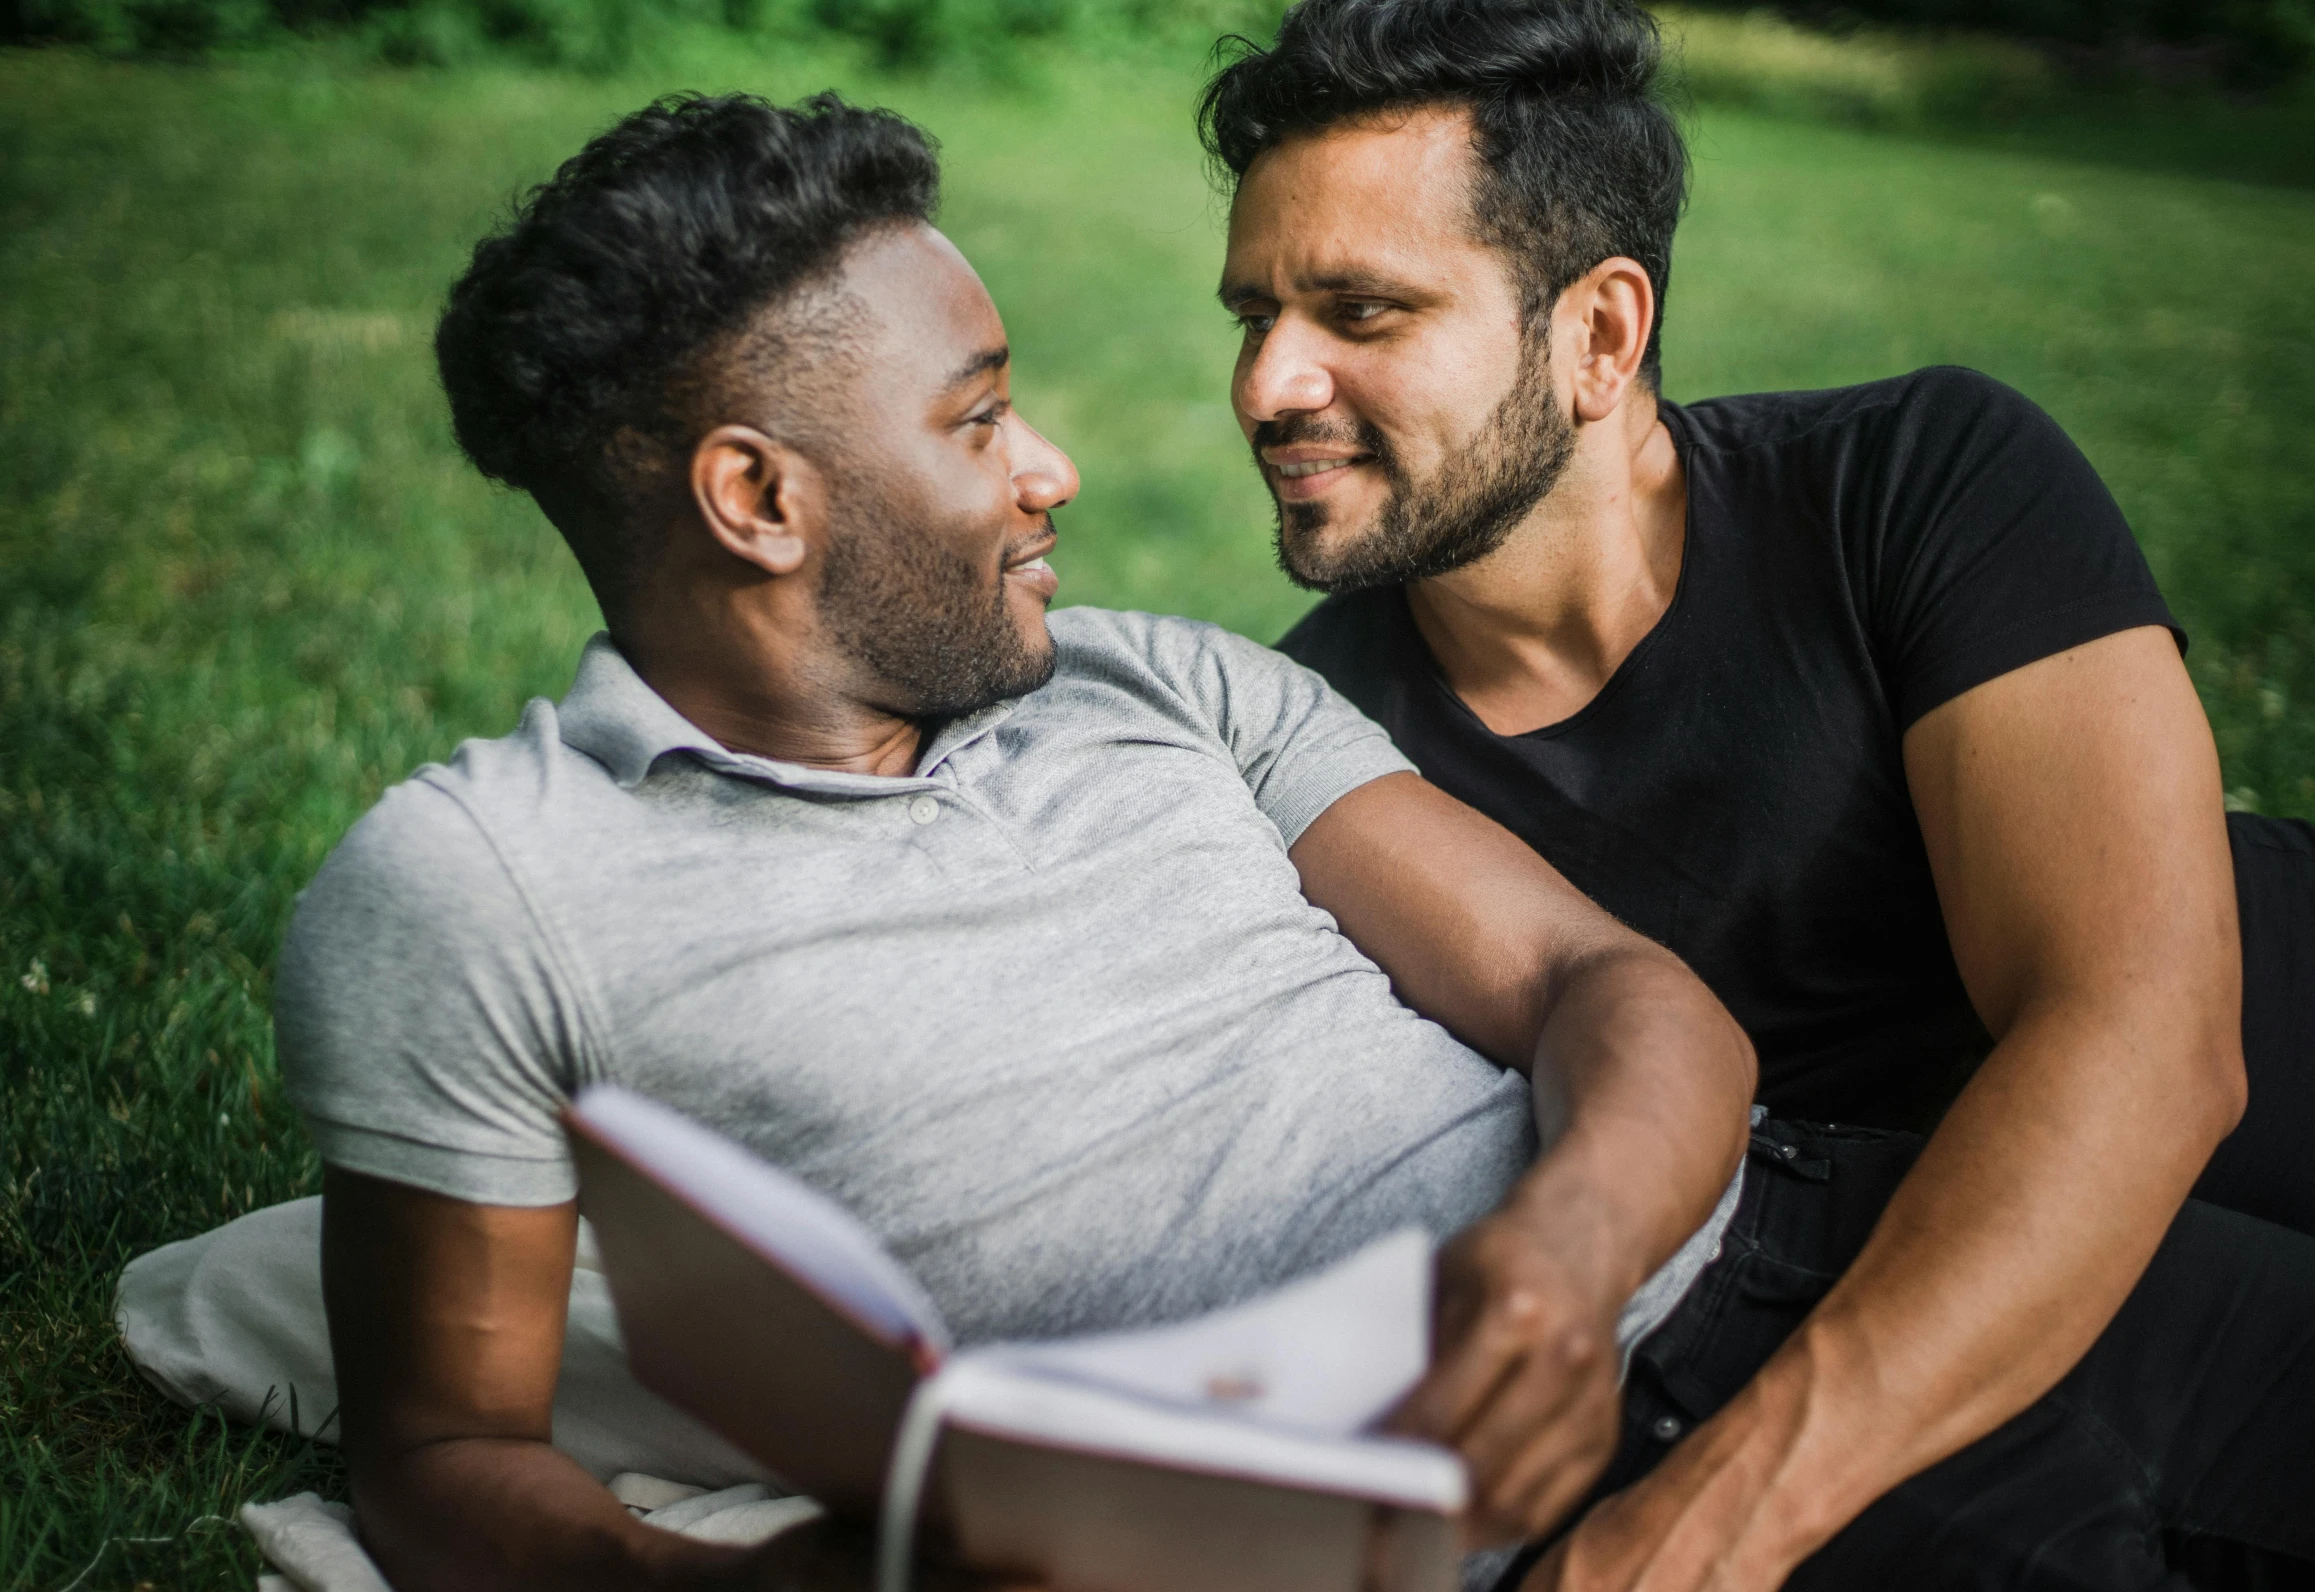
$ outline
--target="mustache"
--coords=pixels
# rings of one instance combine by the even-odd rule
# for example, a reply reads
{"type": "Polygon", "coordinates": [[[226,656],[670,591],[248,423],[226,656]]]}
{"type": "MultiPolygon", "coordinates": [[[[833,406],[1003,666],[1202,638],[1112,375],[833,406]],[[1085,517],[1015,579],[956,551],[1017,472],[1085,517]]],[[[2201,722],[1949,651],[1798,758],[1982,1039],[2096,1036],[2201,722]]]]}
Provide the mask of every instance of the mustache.
{"type": "Polygon", "coordinates": [[[1309,414],[1296,414],[1280,419],[1259,422],[1252,433],[1251,444],[1255,450],[1306,443],[1350,445],[1374,456],[1387,466],[1391,460],[1389,444],[1379,429],[1367,421],[1329,421],[1309,414]]]}
{"type": "Polygon", "coordinates": [[[1018,558],[1029,549],[1049,540],[1058,543],[1058,529],[1051,511],[1047,511],[1039,516],[1036,522],[1036,530],[1029,535],[1009,541],[1003,548],[1002,557],[1008,563],[1018,558]]]}

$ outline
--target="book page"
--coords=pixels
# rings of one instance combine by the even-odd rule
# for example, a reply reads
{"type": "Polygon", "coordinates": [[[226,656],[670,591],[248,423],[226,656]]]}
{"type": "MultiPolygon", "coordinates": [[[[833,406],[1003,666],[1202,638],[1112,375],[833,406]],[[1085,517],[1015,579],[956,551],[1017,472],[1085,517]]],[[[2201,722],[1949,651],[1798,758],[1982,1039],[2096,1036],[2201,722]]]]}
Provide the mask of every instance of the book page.
{"type": "Polygon", "coordinates": [[[941,1420],[952,1428],[1038,1446],[1212,1475],[1233,1476],[1292,1489],[1336,1493],[1446,1514],[1458,1512],[1466,1502],[1466,1478],[1460,1459],[1448,1449],[1412,1440],[1276,1424],[1123,1391],[970,1350],[949,1362],[931,1384],[941,1420]]]}
{"type": "Polygon", "coordinates": [[[1018,1371],[1083,1382],[1215,1415],[1320,1434],[1351,1435],[1378,1421],[1419,1379],[1428,1363],[1432,1247],[1425,1233],[1411,1227],[1377,1241],[1336,1265],[1252,1301],[1176,1325],[1044,1343],[996,1346],[977,1352],[1018,1371]]]}
{"type": "Polygon", "coordinates": [[[597,1085],[580,1092],[570,1112],[681,1199],[779,1265],[874,1335],[896,1344],[919,1342],[937,1356],[947,1354],[951,1340],[937,1309],[913,1277],[885,1251],[873,1232],[842,1206],[718,1133],[646,1097],[615,1085],[597,1085]]]}

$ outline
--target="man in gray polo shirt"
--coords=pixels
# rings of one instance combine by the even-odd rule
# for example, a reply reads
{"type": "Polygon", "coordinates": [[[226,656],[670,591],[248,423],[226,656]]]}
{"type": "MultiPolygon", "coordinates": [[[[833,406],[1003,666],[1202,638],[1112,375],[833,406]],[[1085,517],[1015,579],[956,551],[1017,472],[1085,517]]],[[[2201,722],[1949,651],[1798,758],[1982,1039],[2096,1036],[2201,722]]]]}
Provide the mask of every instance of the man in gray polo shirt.
{"type": "Polygon", "coordinates": [[[387,793],[313,882],[282,954],[276,1000],[282,1060],[326,1163],[323,1269],[354,1491],[366,1542],[398,1586],[841,1585],[858,1570],[840,1533],[784,1537],[753,1557],[643,1528],[547,1442],[577,1188],[556,1113],[586,1083],[614,1079],[713,1124],[852,1207],[921,1278],[963,1339],[1059,1334],[1177,1318],[1271,1287],[1412,1221],[1444,1240],[1440,1348],[1404,1422],[1461,1448],[1475,1479],[1475,1538],[1542,1530],[1595,1478],[1614,1443],[1618,1354],[1663,1319],[1710,1257],[1735,1201],[1753,1064],[1741,1032],[1676,959],[1607,919],[1513,837],[1422,783],[1379,731],[1299,665],[1205,624],[1076,608],[1051,617],[1053,511],[1076,490],[1071,464],[1010,409],[1003,327],[969,266],[928,223],[937,171],[913,127],[824,98],[792,112],[736,98],[663,102],[600,136],[483,246],[453,293],[437,344],[460,443],[487,473],[531,491],[573,545],[608,617],[566,698],[387,793]]]}

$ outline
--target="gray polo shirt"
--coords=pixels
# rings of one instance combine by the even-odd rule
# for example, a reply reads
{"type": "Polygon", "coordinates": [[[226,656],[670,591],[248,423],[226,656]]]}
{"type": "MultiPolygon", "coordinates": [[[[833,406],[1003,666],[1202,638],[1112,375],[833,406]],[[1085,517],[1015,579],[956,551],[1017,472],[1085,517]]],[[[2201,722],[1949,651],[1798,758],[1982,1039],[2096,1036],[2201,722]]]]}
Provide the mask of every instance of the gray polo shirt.
{"type": "MultiPolygon", "coordinates": [[[[962,1340],[1061,1334],[1177,1318],[1261,1291],[1408,1222],[1444,1237],[1494,1207],[1537,1151],[1526,1085],[1395,1000],[1386,977],[1302,893],[1286,849],[1323,810],[1357,785],[1409,767],[1378,727],[1285,657],[1204,623],[1078,608],[1052,615],[1058,670],[1048,687],[947,726],[908,778],[823,772],[727,751],[675,712],[598,636],[560,706],[534,700],[514,733],[419,770],[353,828],[303,897],[281,957],[274,1010],[288,1086],[327,1162],[475,1202],[532,1206],[571,1198],[576,1180],[556,1112],[582,1085],[613,1079],[715,1126],[852,1208],[922,1280],[962,1340]]],[[[1715,1237],[1725,1211],[1627,1311],[1627,1339],[1668,1313],[1715,1237]]]]}

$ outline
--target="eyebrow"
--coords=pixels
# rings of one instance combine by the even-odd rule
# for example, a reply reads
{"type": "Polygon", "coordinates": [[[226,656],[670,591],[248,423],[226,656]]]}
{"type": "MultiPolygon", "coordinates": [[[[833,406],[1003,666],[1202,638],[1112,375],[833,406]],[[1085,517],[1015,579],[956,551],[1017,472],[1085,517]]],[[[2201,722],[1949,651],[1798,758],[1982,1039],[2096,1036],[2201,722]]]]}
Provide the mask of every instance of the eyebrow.
{"type": "MultiPolygon", "coordinates": [[[[1411,284],[1372,274],[1343,270],[1301,279],[1296,284],[1301,290],[1392,298],[1411,298],[1421,296],[1411,284]]],[[[1266,290],[1252,283],[1223,283],[1216,295],[1225,308],[1234,308],[1250,300],[1271,298],[1266,290]]]]}
{"type": "Polygon", "coordinates": [[[1010,360],[1009,346],[999,345],[976,354],[952,373],[944,385],[943,391],[954,390],[988,373],[1006,367],[1010,360]]]}

